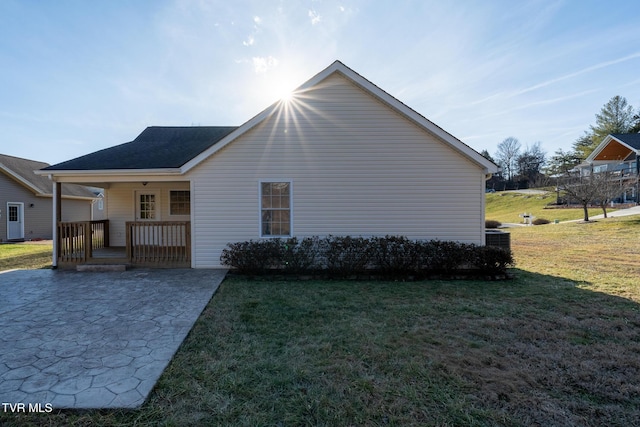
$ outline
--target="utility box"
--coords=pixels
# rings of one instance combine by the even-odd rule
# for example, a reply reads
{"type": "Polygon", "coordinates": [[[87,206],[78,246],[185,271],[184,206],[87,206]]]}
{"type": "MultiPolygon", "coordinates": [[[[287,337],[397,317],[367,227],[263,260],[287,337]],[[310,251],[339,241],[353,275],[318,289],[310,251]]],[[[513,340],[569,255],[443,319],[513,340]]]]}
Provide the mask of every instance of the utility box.
{"type": "Polygon", "coordinates": [[[485,246],[493,246],[500,247],[505,249],[510,250],[510,233],[497,230],[489,229],[491,230],[486,230],[485,235],[485,246]]]}

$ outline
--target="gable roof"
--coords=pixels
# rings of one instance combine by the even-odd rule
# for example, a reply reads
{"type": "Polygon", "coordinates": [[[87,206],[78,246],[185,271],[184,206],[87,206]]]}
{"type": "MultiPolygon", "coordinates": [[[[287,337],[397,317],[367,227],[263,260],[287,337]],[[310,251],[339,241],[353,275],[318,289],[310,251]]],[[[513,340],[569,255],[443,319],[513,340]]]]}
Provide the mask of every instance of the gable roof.
{"type": "Polygon", "coordinates": [[[632,133],[630,134],[610,134],[613,138],[621,142],[631,148],[636,150],[640,150],[640,133],[632,133]]]}
{"type": "Polygon", "coordinates": [[[630,155],[636,154],[640,154],[640,133],[630,133],[626,134],[608,134],[603,140],[585,160],[585,162],[590,163],[597,160],[601,160],[608,161],[617,160],[621,161],[628,160],[630,155]],[[617,143],[617,149],[612,150],[607,148],[612,142],[617,143]],[[601,158],[598,157],[602,154],[601,158]],[[612,154],[612,156],[606,154],[612,154]]]}
{"type": "Polygon", "coordinates": [[[73,170],[80,171],[101,170],[154,169],[179,168],[188,161],[216,143],[238,127],[167,127],[153,126],[147,128],[133,141],[105,149],[42,169],[48,171],[73,170]]]}
{"type": "MultiPolygon", "coordinates": [[[[34,171],[50,166],[49,164],[42,162],[0,154],[0,169],[3,173],[16,181],[37,195],[46,196],[51,196],[53,192],[53,183],[48,177],[35,174],[34,171]]],[[[87,187],[75,184],[65,184],[62,188],[62,196],[86,198],[95,198],[95,194],[90,191],[87,187]]]]}
{"type": "MultiPolygon", "coordinates": [[[[93,173],[106,172],[113,174],[119,171],[123,173],[153,172],[164,173],[185,173],[199,164],[277,112],[282,106],[283,101],[279,100],[239,127],[149,127],[133,141],[84,156],[46,168],[42,171],[69,173],[93,173]]],[[[311,88],[335,73],[339,73],[353,83],[439,139],[483,169],[485,173],[496,173],[499,167],[485,158],[473,149],[357,73],[338,60],[310,79],[294,91],[294,95],[311,88]]]]}
{"type": "MultiPolygon", "coordinates": [[[[354,71],[338,60],[293,91],[293,99],[296,93],[300,93],[318,84],[335,73],[339,73],[352,82],[422,128],[436,136],[467,158],[484,169],[485,173],[496,173],[500,169],[497,165],[485,158],[476,151],[423,116],[354,71]]],[[[184,165],[182,169],[183,173],[194,167],[275,113],[284,102],[280,100],[241,126],[217,144],[211,147],[184,165]]]]}

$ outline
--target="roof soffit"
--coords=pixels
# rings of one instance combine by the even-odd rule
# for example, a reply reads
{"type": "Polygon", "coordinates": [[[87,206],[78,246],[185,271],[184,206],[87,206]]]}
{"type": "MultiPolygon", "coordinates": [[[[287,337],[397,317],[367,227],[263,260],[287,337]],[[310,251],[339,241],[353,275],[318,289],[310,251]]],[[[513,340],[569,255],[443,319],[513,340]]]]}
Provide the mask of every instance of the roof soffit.
{"type": "Polygon", "coordinates": [[[628,160],[633,153],[638,153],[637,149],[629,145],[622,140],[612,135],[607,135],[603,140],[585,160],[587,162],[592,163],[596,161],[613,161],[617,160],[621,161],[628,160]]]}

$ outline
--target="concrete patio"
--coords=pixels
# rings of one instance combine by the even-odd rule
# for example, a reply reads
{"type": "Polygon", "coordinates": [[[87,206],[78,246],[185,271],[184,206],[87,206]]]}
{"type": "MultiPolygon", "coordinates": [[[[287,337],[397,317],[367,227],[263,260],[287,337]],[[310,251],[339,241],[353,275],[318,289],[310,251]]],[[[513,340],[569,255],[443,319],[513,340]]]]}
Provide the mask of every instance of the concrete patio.
{"type": "Polygon", "coordinates": [[[39,270],[19,270],[0,273],[0,392],[0,402],[51,405],[55,408],[135,408],[142,405],[163,371],[224,278],[226,270],[157,269],[134,269],[129,271],[92,273],[69,271],[39,270]]]}

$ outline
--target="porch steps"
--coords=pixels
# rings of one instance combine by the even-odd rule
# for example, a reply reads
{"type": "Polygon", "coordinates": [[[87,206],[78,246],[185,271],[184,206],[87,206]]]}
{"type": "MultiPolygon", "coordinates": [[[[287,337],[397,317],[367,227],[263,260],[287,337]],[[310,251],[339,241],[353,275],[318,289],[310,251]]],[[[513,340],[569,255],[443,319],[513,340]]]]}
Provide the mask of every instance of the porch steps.
{"type": "Polygon", "coordinates": [[[124,264],[108,264],[80,264],[76,266],[76,270],[80,272],[117,272],[126,271],[128,265],[124,264]]]}

